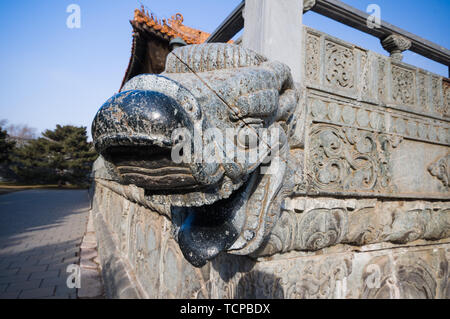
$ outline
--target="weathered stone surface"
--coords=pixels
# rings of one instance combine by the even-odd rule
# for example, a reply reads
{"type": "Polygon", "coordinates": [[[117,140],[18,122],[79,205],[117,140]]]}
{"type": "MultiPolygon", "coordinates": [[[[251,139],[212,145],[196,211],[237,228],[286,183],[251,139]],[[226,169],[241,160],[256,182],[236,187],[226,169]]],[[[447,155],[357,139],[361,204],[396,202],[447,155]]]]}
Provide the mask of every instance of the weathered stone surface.
{"type": "Polygon", "coordinates": [[[443,190],[444,191],[448,191],[448,190],[450,186],[450,155],[447,155],[434,162],[428,166],[428,169],[429,173],[438,179],[442,182],[443,190]]]}
{"type": "Polygon", "coordinates": [[[97,269],[88,269],[82,266],[81,267],[81,286],[78,290],[77,294],[79,298],[93,298],[98,297],[103,295],[103,287],[102,287],[100,274],[97,269]]]}
{"type": "Polygon", "coordinates": [[[95,248],[97,247],[97,243],[95,242],[85,242],[84,240],[81,244],[80,248],[83,249],[90,249],[95,248]]]}
{"type": "Polygon", "coordinates": [[[304,13],[312,9],[312,6],[313,8],[316,2],[315,0],[303,0],[303,13],[304,13]]]}
{"type": "Polygon", "coordinates": [[[175,49],[168,57],[166,70],[162,75],[140,75],[127,82],[120,93],[108,100],[97,113],[92,126],[95,147],[119,175],[121,184],[132,184],[146,189],[145,198],[150,202],[175,207],[169,214],[177,227],[178,242],[186,258],[194,265],[201,266],[224,250],[232,249],[236,254],[247,254],[256,250],[270,231],[279,211],[281,188],[286,177],[287,146],[297,105],[298,97],[288,66],[277,62],[268,62],[265,58],[254,52],[235,45],[217,44],[205,44],[175,49]],[[263,128],[275,136],[263,139],[266,148],[271,147],[270,153],[275,159],[270,162],[269,151],[261,152],[253,159],[245,155],[241,159],[230,155],[229,150],[246,153],[251,150],[244,140],[251,134],[258,134],[263,128]],[[187,162],[175,163],[172,151],[180,145],[177,129],[183,129],[195,139],[189,141],[189,152],[184,152],[187,162]],[[277,173],[261,175],[261,165],[277,173]],[[204,131],[213,127],[215,137],[211,137],[204,131]],[[213,154],[203,151],[210,148],[210,142],[214,142],[213,154]],[[213,92],[224,92],[220,98],[213,92]],[[203,80],[191,72],[199,73],[203,80]],[[228,135],[231,128],[233,135],[228,135]]]}
{"type": "Polygon", "coordinates": [[[354,200],[346,200],[330,198],[312,199],[306,200],[300,197],[286,200],[283,213],[270,235],[266,245],[258,254],[267,255],[294,250],[302,250],[307,251],[316,250],[342,243],[358,246],[384,242],[400,243],[404,244],[419,240],[437,240],[450,237],[450,205],[446,202],[406,201],[354,200]]]}
{"type": "Polygon", "coordinates": [[[403,57],[401,52],[408,50],[411,46],[411,41],[399,35],[394,34],[384,38],[381,42],[383,48],[389,52],[392,59],[399,61],[401,61],[403,57]]]}
{"type": "Polygon", "coordinates": [[[100,155],[96,160],[93,165],[92,172],[92,177],[106,180],[119,181],[119,179],[113,168],[109,163],[105,161],[103,157],[100,155]]]}
{"type": "Polygon", "coordinates": [[[77,291],[77,297],[87,299],[103,299],[105,296],[101,274],[100,263],[98,258],[97,243],[97,237],[95,231],[94,221],[92,211],[89,215],[86,232],[82,242],[90,245],[81,246],[80,253],[80,260],[79,264],[80,268],[79,276],[79,282],[80,286],[77,291]]]}
{"type": "MultiPolygon", "coordinates": [[[[290,0],[279,1],[265,0],[246,0],[243,14],[244,22],[244,26],[242,38],[242,46],[253,50],[265,56],[271,60],[285,63],[290,67],[292,74],[293,80],[299,84],[302,80],[302,62],[301,58],[302,50],[302,17],[304,1],[290,0]]],[[[311,4],[306,3],[307,7],[311,4]]]]}
{"type": "Polygon", "coordinates": [[[100,244],[98,252],[100,256],[102,273],[102,279],[104,286],[106,297],[111,298],[141,298],[136,287],[136,283],[132,283],[128,273],[126,271],[124,265],[127,261],[121,258],[117,250],[111,234],[106,225],[101,214],[97,212],[97,213],[93,215],[98,241],[100,244]]]}
{"type": "MultiPolygon", "coordinates": [[[[426,71],[363,49],[309,28],[303,28],[304,81],[295,87],[288,67],[239,46],[220,44],[179,47],[168,58],[163,76],[143,75],[131,79],[119,94],[110,99],[99,111],[93,125],[94,143],[119,179],[97,177],[93,207],[102,269],[108,297],[186,298],[449,298],[448,264],[450,244],[449,167],[448,81],[426,71]],[[278,150],[269,157],[267,153],[256,161],[196,161],[175,165],[170,153],[181,140],[170,135],[182,126],[193,135],[212,127],[231,145],[248,150],[249,127],[279,128],[279,140],[262,140],[278,150]],[[224,133],[227,128],[239,128],[231,138],[224,133]],[[261,174],[267,166],[276,173],[261,174]]],[[[193,148],[212,141],[210,136],[202,135],[192,143],[193,148]]],[[[228,151],[215,141],[214,148],[226,156],[228,151]]],[[[199,154],[194,152],[183,155],[195,160],[199,154]]]]}
{"type": "MultiPolygon", "coordinates": [[[[366,298],[393,298],[422,297],[445,298],[448,287],[448,257],[450,246],[449,240],[429,242],[422,248],[425,241],[449,236],[449,213],[438,209],[447,203],[407,202],[402,204],[394,201],[385,203],[374,200],[362,201],[355,199],[345,200],[326,198],[313,201],[301,199],[288,204],[263,251],[259,252],[260,256],[282,253],[268,258],[261,257],[254,259],[243,256],[222,255],[202,268],[194,268],[185,259],[174,239],[171,224],[167,218],[128,200],[107,188],[99,185],[105,198],[114,199],[114,214],[130,213],[122,223],[116,223],[114,234],[110,237],[128,241],[115,256],[125,256],[130,262],[130,270],[115,267],[116,275],[104,279],[115,289],[126,290],[134,279],[142,291],[132,297],[167,298],[366,298]],[[393,259],[397,260],[387,268],[383,260],[393,259]],[[297,207],[303,211],[290,212],[291,207],[297,207]],[[300,220],[284,220],[288,215],[300,220]],[[318,289],[318,282],[323,282],[323,289],[318,289]],[[413,277],[422,288],[411,282],[413,277]],[[422,210],[407,210],[415,207],[422,207],[422,210]],[[349,242],[352,246],[336,245],[349,242]],[[124,284],[124,276],[129,279],[128,284],[124,284]],[[416,271],[424,278],[416,278],[416,271]],[[354,253],[355,247],[362,252],[354,253]],[[394,244],[384,244],[388,240],[394,244]],[[394,283],[388,278],[396,278],[394,283]]],[[[102,263],[104,268],[111,268],[111,263],[102,263]]]]}
{"type": "Polygon", "coordinates": [[[98,269],[98,263],[97,265],[94,261],[87,259],[80,259],[80,267],[86,269],[94,269],[94,270],[98,269]]]}

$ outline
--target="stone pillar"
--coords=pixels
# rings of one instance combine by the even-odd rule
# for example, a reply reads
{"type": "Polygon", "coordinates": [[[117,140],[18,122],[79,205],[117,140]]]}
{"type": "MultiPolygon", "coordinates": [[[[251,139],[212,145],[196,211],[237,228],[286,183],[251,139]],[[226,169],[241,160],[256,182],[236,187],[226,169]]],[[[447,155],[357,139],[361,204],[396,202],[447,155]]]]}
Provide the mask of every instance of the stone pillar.
{"type": "Polygon", "coordinates": [[[390,53],[390,57],[394,60],[397,61],[401,61],[403,57],[402,52],[408,50],[411,46],[411,41],[399,35],[393,34],[389,36],[388,36],[381,41],[381,43],[384,49],[390,53]]]}
{"type": "Polygon", "coordinates": [[[268,59],[282,62],[288,65],[291,69],[294,81],[300,83],[302,78],[302,30],[303,0],[246,0],[246,3],[243,16],[245,20],[242,45],[255,51],[267,57],[268,59]]]}

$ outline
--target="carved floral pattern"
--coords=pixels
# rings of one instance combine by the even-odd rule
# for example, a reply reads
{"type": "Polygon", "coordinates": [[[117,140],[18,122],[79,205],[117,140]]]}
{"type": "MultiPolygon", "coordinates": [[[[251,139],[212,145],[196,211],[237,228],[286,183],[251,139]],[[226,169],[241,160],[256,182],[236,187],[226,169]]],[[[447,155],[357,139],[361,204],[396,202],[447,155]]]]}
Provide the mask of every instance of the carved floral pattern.
{"type": "Polygon", "coordinates": [[[384,59],[380,57],[378,59],[378,100],[379,98],[380,102],[384,102],[385,100],[385,66],[386,64],[384,59]]]}
{"type": "Polygon", "coordinates": [[[365,266],[362,276],[362,288],[361,297],[372,299],[431,299],[435,298],[437,285],[434,273],[435,273],[428,263],[418,257],[414,258],[408,255],[398,255],[393,262],[388,256],[375,257],[365,266]]]}
{"type": "MultiPolygon", "coordinates": [[[[97,185],[94,199],[96,214],[103,215],[110,228],[115,229],[115,218],[122,215],[125,210],[129,210],[128,217],[120,222],[126,224],[126,237],[122,239],[129,241],[128,255],[124,250],[122,257],[130,261],[135,281],[139,282],[150,298],[409,298],[449,298],[448,263],[450,250],[430,248],[396,254],[391,249],[386,252],[365,253],[371,258],[356,259],[354,253],[331,253],[304,255],[298,258],[271,257],[255,260],[246,256],[223,254],[201,269],[195,269],[185,261],[170,234],[170,228],[164,218],[149,209],[132,202],[123,194],[116,193],[117,189],[111,187],[114,183],[106,182],[97,185]],[[110,209],[101,206],[110,203],[110,209]]],[[[284,229],[274,228],[269,242],[273,242],[274,234],[278,236],[282,246],[290,243],[291,247],[281,246],[283,252],[293,249],[305,249],[299,245],[306,245],[308,251],[342,243],[362,245],[385,240],[406,243],[412,240],[423,239],[434,240],[450,236],[450,212],[448,208],[436,209],[436,203],[417,202],[435,209],[413,209],[417,204],[381,202],[381,206],[377,210],[373,208],[351,209],[342,200],[335,203],[341,208],[325,202],[330,208],[317,207],[309,210],[284,211],[281,218],[284,229]],[[406,204],[409,208],[403,211],[406,204]]],[[[119,282],[108,282],[114,287],[119,282]]]]}
{"type": "Polygon", "coordinates": [[[330,85],[335,86],[341,88],[345,88],[349,89],[354,87],[354,54],[352,50],[332,42],[326,42],[326,79],[330,85]]]}
{"type": "Polygon", "coordinates": [[[450,236],[450,208],[445,208],[434,210],[430,208],[421,209],[415,208],[405,208],[401,205],[393,205],[389,203],[382,203],[372,207],[365,207],[353,210],[341,203],[341,207],[331,208],[315,208],[303,211],[299,209],[290,209],[283,212],[266,245],[257,255],[264,256],[296,250],[305,251],[314,251],[339,244],[348,244],[360,246],[383,242],[390,242],[400,244],[404,244],[421,239],[430,240],[439,240],[450,236]]]}
{"type": "Polygon", "coordinates": [[[368,56],[367,52],[361,51],[361,78],[361,86],[362,96],[365,97],[369,95],[369,63],[368,56]]]}
{"type": "Polygon", "coordinates": [[[440,77],[433,76],[432,79],[432,99],[435,110],[437,112],[443,115],[448,114],[448,110],[445,105],[441,99],[441,94],[442,82],[440,77]]]}
{"type": "Polygon", "coordinates": [[[305,66],[306,80],[317,85],[320,81],[321,89],[334,96],[338,92],[334,90],[344,89],[340,93],[345,95],[350,94],[355,98],[357,93],[359,99],[373,101],[371,97],[375,98],[381,104],[395,104],[402,107],[405,111],[438,113],[446,117],[450,117],[449,107],[450,103],[450,82],[440,76],[396,62],[401,58],[401,52],[408,49],[409,41],[395,35],[388,37],[384,43],[389,49],[392,54],[391,58],[371,53],[358,47],[343,43],[338,40],[323,34],[313,29],[307,28],[305,39],[305,66]],[[358,92],[348,89],[353,89],[358,87],[358,92]]]}
{"type": "Polygon", "coordinates": [[[427,93],[426,86],[426,75],[422,73],[419,73],[418,78],[418,84],[419,92],[418,96],[419,102],[418,100],[419,105],[418,105],[420,109],[425,110],[429,110],[429,106],[427,93]]]}
{"type": "Polygon", "coordinates": [[[213,261],[213,267],[220,276],[220,280],[217,284],[215,298],[257,298],[313,299],[344,298],[346,291],[345,281],[352,273],[352,256],[337,257],[331,256],[320,259],[312,259],[304,261],[300,259],[286,260],[282,262],[266,263],[261,268],[251,262],[237,256],[223,255],[213,261]]]}
{"type": "Polygon", "coordinates": [[[213,298],[279,298],[292,299],[367,298],[374,299],[378,298],[397,299],[448,298],[448,263],[442,250],[440,252],[428,250],[406,252],[362,253],[368,258],[356,258],[350,254],[330,254],[300,257],[258,262],[257,263],[232,256],[223,256],[219,257],[220,262],[214,261],[213,272],[214,287],[213,298]]]}
{"type": "Polygon", "coordinates": [[[390,150],[400,143],[400,138],[383,134],[373,133],[352,128],[341,128],[329,125],[319,124],[313,127],[310,134],[310,152],[308,168],[312,191],[371,191],[380,192],[384,190],[394,192],[395,188],[391,183],[390,150]]]}
{"type": "Polygon", "coordinates": [[[341,241],[347,231],[347,223],[346,212],[342,209],[319,209],[312,210],[304,214],[299,222],[298,227],[299,232],[298,235],[301,239],[301,245],[308,250],[316,250],[333,245],[341,241]]]}
{"type": "Polygon", "coordinates": [[[309,110],[315,121],[323,122],[340,125],[344,124],[364,129],[380,131],[393,130],[400,136],[408,138],[418,139],[435,143],[448,144],[450,140],[448,125],[445,121],[429,121],[429,120],[413,118],[400,113],[392,114],[392,119],[390,128],[385,128],[385,118],[386,114],[380,110],[376,110],[372,107],[359,108],[354,105],[329,102],[314,98],[309,99],[309,110]]]}
{"type": "Polygon", "coordinates": [[[447,117],[450,117],[450,84],[447,82],[445,82],[444,86],[443,84],[444,92],[444,102],[443,111],[443,115],[447,117]]]}
{"type": "Polygon", "coordinates": [[[352,263],[350,258],[326,258],[320,262],[308,261],[299,267],[292,267],[288,273],[285,285],[287,286],[286,293],[286,298],[295,299],[319,299],[344,298],[343,294],[345,289],[342,283],[348,277],[352,271],[352,263]]]}
{"type": "Polygon", "coordinates": [[[428,166],[428,170],[430,173],[432,175],[439,179],[442,183],[444,188],[443,191],[448,191],[450,188],[450,155],[447,155],[428,166]]]}
{"type": "Polygon", "coordinates": [[[306,66],[306,74],[308,78],[313,81],[318,81],[319,77],[320,62],[319,59],[320,54],[319,49],[319,37],[309,34],[308,33],[306,41],[306,58],[307,60],[305,64],[306,66]]]}
{"type": "Polygon", "coordinates": [[[414,104],[414,76],[413,72],[396,66],[392,66],[392,97],[395,102],[402,104],[410,105],[414,104]]]}

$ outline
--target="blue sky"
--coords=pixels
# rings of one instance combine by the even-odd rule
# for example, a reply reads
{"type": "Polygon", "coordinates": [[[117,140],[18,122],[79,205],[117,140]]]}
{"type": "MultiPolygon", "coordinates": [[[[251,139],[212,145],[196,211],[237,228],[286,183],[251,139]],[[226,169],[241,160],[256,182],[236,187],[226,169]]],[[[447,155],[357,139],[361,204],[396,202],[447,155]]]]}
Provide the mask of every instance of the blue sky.
{"type": "MultiPolygon", "coordinates": [[[[105,100],[117,92],[126,69],[130,55],[131,43],[131,28],[129,21],[133,16],[134,9],[144,5],[160,17],[169,17],[178,12],[183,14],[185,24],[208,32],[214,30],[241,0],[123,0],[119,1],[103,0],[18,0],[0,2],[0,110],[0,119],[5,119],[14,124],[27,124],[40,132],[57,124],[86,125],[90,132],[90,124],[96,112],[105,100]],[[66,25],[67,16],[66,7],[73,3],[81,7],[81,29],[69,29],[66,25]]],[[[450,0],[368,0],[345,0],[344,2],[364,11],[371,2],[380,5],[382,19],[450,49],[449,24],[450,0]]],[[[377,39],[309,11],[303,17],[304,24],[379,53],[386,54],[377,39]]],[[[404,61],[442,75],[448,76],[446,67],[410,52],[406,51],[404,61]]]]}

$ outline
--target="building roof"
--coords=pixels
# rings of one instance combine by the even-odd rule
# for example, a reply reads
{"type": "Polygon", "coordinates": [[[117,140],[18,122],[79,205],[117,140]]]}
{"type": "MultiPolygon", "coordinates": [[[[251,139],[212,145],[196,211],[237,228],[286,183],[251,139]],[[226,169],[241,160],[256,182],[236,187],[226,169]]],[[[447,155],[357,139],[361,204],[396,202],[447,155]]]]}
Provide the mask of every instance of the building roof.
{"type": "MultiPolygon", "coordinates": [[[[210,35],[209,33],[183,25],[183,16],[179,12],[169,19],[159,19],[152,13],[148,13],[142,5],[141,9],[134,10],[134,18],[130,22],[133,28],[133,39],[130,60],[126,72],[122,81],[121,88],[129,79],[140,74],[147,73],[160,73],[164,71],[166,59],[171,50],[170,45],[170,41],[176,38],[181,38],[187,45],[204,43],[210,35]]],[[[228,43],[234,43],[231,39],[228,43]]]]}
{"type": "Polygon", "coordinates": [[[210,35],[209,33],[183,25],[183,17],[181,13],[177,13],[169,19],[159,19],[152,14],[145,11],[144,6],[140,9],[136,9],[134,13],[134,19],[132,22],[133,26],[138,24],[147,31],[152,31],[162,37],[170,40],[178,37],[184,40],[188,44],[199,44],[205,42],[210,35]]]}

